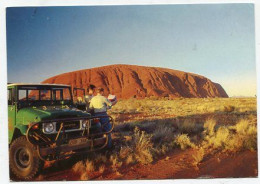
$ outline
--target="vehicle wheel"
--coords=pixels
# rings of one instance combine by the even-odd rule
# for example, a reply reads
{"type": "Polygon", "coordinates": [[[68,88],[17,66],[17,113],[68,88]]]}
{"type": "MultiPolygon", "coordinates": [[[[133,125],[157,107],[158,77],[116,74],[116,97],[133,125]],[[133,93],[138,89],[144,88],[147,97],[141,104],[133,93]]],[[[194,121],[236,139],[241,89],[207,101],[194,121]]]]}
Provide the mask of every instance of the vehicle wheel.
{"type": "Polygon", "coordinates": [[[39,172],[43,166],[43,161],[38,157],[36,147],[31,144],[27,141],[25,136],[21,136],[13,141],[10,147],[9,154],[9,161],[11,172],[20,180],[29,180],[36,176],[39,172]]]}

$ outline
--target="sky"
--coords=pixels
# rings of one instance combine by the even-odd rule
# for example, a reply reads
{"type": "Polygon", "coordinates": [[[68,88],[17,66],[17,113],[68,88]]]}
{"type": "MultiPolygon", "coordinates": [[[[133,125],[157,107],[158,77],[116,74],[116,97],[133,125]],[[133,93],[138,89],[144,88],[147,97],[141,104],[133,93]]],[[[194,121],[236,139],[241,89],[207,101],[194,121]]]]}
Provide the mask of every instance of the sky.
{"type": "Polygon", "coordinates": [[[170,5],[102,6],[62,7],[25,7],[7,8],[7,56],[8,82],[15,82],[38,83],[52,76],[67,72],[113,64],[128,64],[169,68],[202,75],[219,84],[225,89],[229,96],[256,96],[255,32],[254,21],[254,4],[222,4],[198,5],[170,5]]]}

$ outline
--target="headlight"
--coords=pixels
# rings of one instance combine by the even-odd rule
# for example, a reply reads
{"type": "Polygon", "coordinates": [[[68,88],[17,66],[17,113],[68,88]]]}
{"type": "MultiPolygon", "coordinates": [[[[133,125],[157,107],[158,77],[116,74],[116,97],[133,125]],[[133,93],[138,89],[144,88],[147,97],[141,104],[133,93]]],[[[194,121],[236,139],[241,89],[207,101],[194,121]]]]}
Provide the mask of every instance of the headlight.
{"type": "Polygon", "coordinates": [[[43,125],[43,129],[45,133],[50,133],[54,132],[55,128],[54,123],[44,123],[43,125]]]}
{"type": "Polygon", "coordinates": [[[88,123],[87,120],[83,120],[82,123],[82,128],[86,128],[88,123]]]}

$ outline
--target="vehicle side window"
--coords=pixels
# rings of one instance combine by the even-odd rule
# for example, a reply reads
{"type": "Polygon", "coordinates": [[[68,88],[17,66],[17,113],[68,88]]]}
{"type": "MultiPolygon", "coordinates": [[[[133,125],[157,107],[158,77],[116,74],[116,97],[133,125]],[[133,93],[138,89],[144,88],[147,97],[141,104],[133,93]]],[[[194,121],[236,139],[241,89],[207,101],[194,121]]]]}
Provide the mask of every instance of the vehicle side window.
{"type": "Polygon", "coordinates": [[[49,90],[40,90],[40,99],[43,100],[51,100],[51,91],[49,90]]]}
{"type": "Polygon", "coordinates": [[[61,93],[63,91],[61,90],[53,90],[53,100],[62,100],[61,96],[62,97],[61,93]]]}
{"type": "Polygon", "coordinates": [[[26,100],[27,95],[27,91],[25,90],[20,89],[19,91],[18,98],[19,96],[19,101],[26,101],[27,99],[26,100]]]}
{"type": "Polygon", "coordinates": [[[12,89],[8,89],[8,105],[12,105],[12,89]]]}
{"type": "Polygon", "coordinates": [[[71,98],[71,94],[69,89],[67,88],[66,87],[63,91],[62,97],[63,95],[63,100],[70,100],[71,98]]]}
{"type": "Polygon", "coordinates": [[[28,100],[39,100],[39,90],[28,90],[28,100]]]}

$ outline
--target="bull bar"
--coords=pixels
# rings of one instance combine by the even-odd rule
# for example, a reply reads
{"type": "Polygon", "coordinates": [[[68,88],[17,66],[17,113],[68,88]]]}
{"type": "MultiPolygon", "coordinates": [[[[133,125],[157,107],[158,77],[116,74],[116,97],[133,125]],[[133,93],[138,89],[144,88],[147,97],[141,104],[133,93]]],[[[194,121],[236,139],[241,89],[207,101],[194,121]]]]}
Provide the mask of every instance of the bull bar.
{"type": "MultiPolygon", "coordinates": [[[[108,135],[113,131],[114,125],[114,119],[110,116],[92,116],[90,117],[79,117],[75,118],[57,119],[47,120],[39,122],[35,122],[31,123],[26,133],[26,137],[28,142],[36,146],[39,158],[45,161],[48,160],[57,160],[72,156],[100,150],[107,146],[108,142],[108,135]],[[69,140],[65,138],[65,134],[67,133],[65,129],[64,123],[78,120],[88,120],[88,125],[82,130],[78,130],[81,135],[73,137],[73,139],[69,140]],[[44,123],[49,123],[51,122],[60,122],[61,124],[59,130],[56,134],[55,138],[51,139],[42,132],[36,132],[32,130],[35,125],[40,125],[44,123]],[[91,120],[99,118],[103,118],[108,117],[110,122],[112,126],[110,130],[105,132],[101,132],[92,134],[90,131],[91,124],[91,120]],[[56,158],[52,159],[46,157],[52,155],[56,158]],[[78,143],[74,144],[73,145],[73,141],[78,143]],[[87,150],[84,148],[88,148],[87,150]],[[103,137],[96,137],[101,136],[103,137]],[[67,153],[72,152],[74,153],[67,153]],[[41,142],[38,141],[41,140],[41,142]]],[[[103,131],[103,127],[107,124],[102,124],[101,128],[103,131]]]]}

